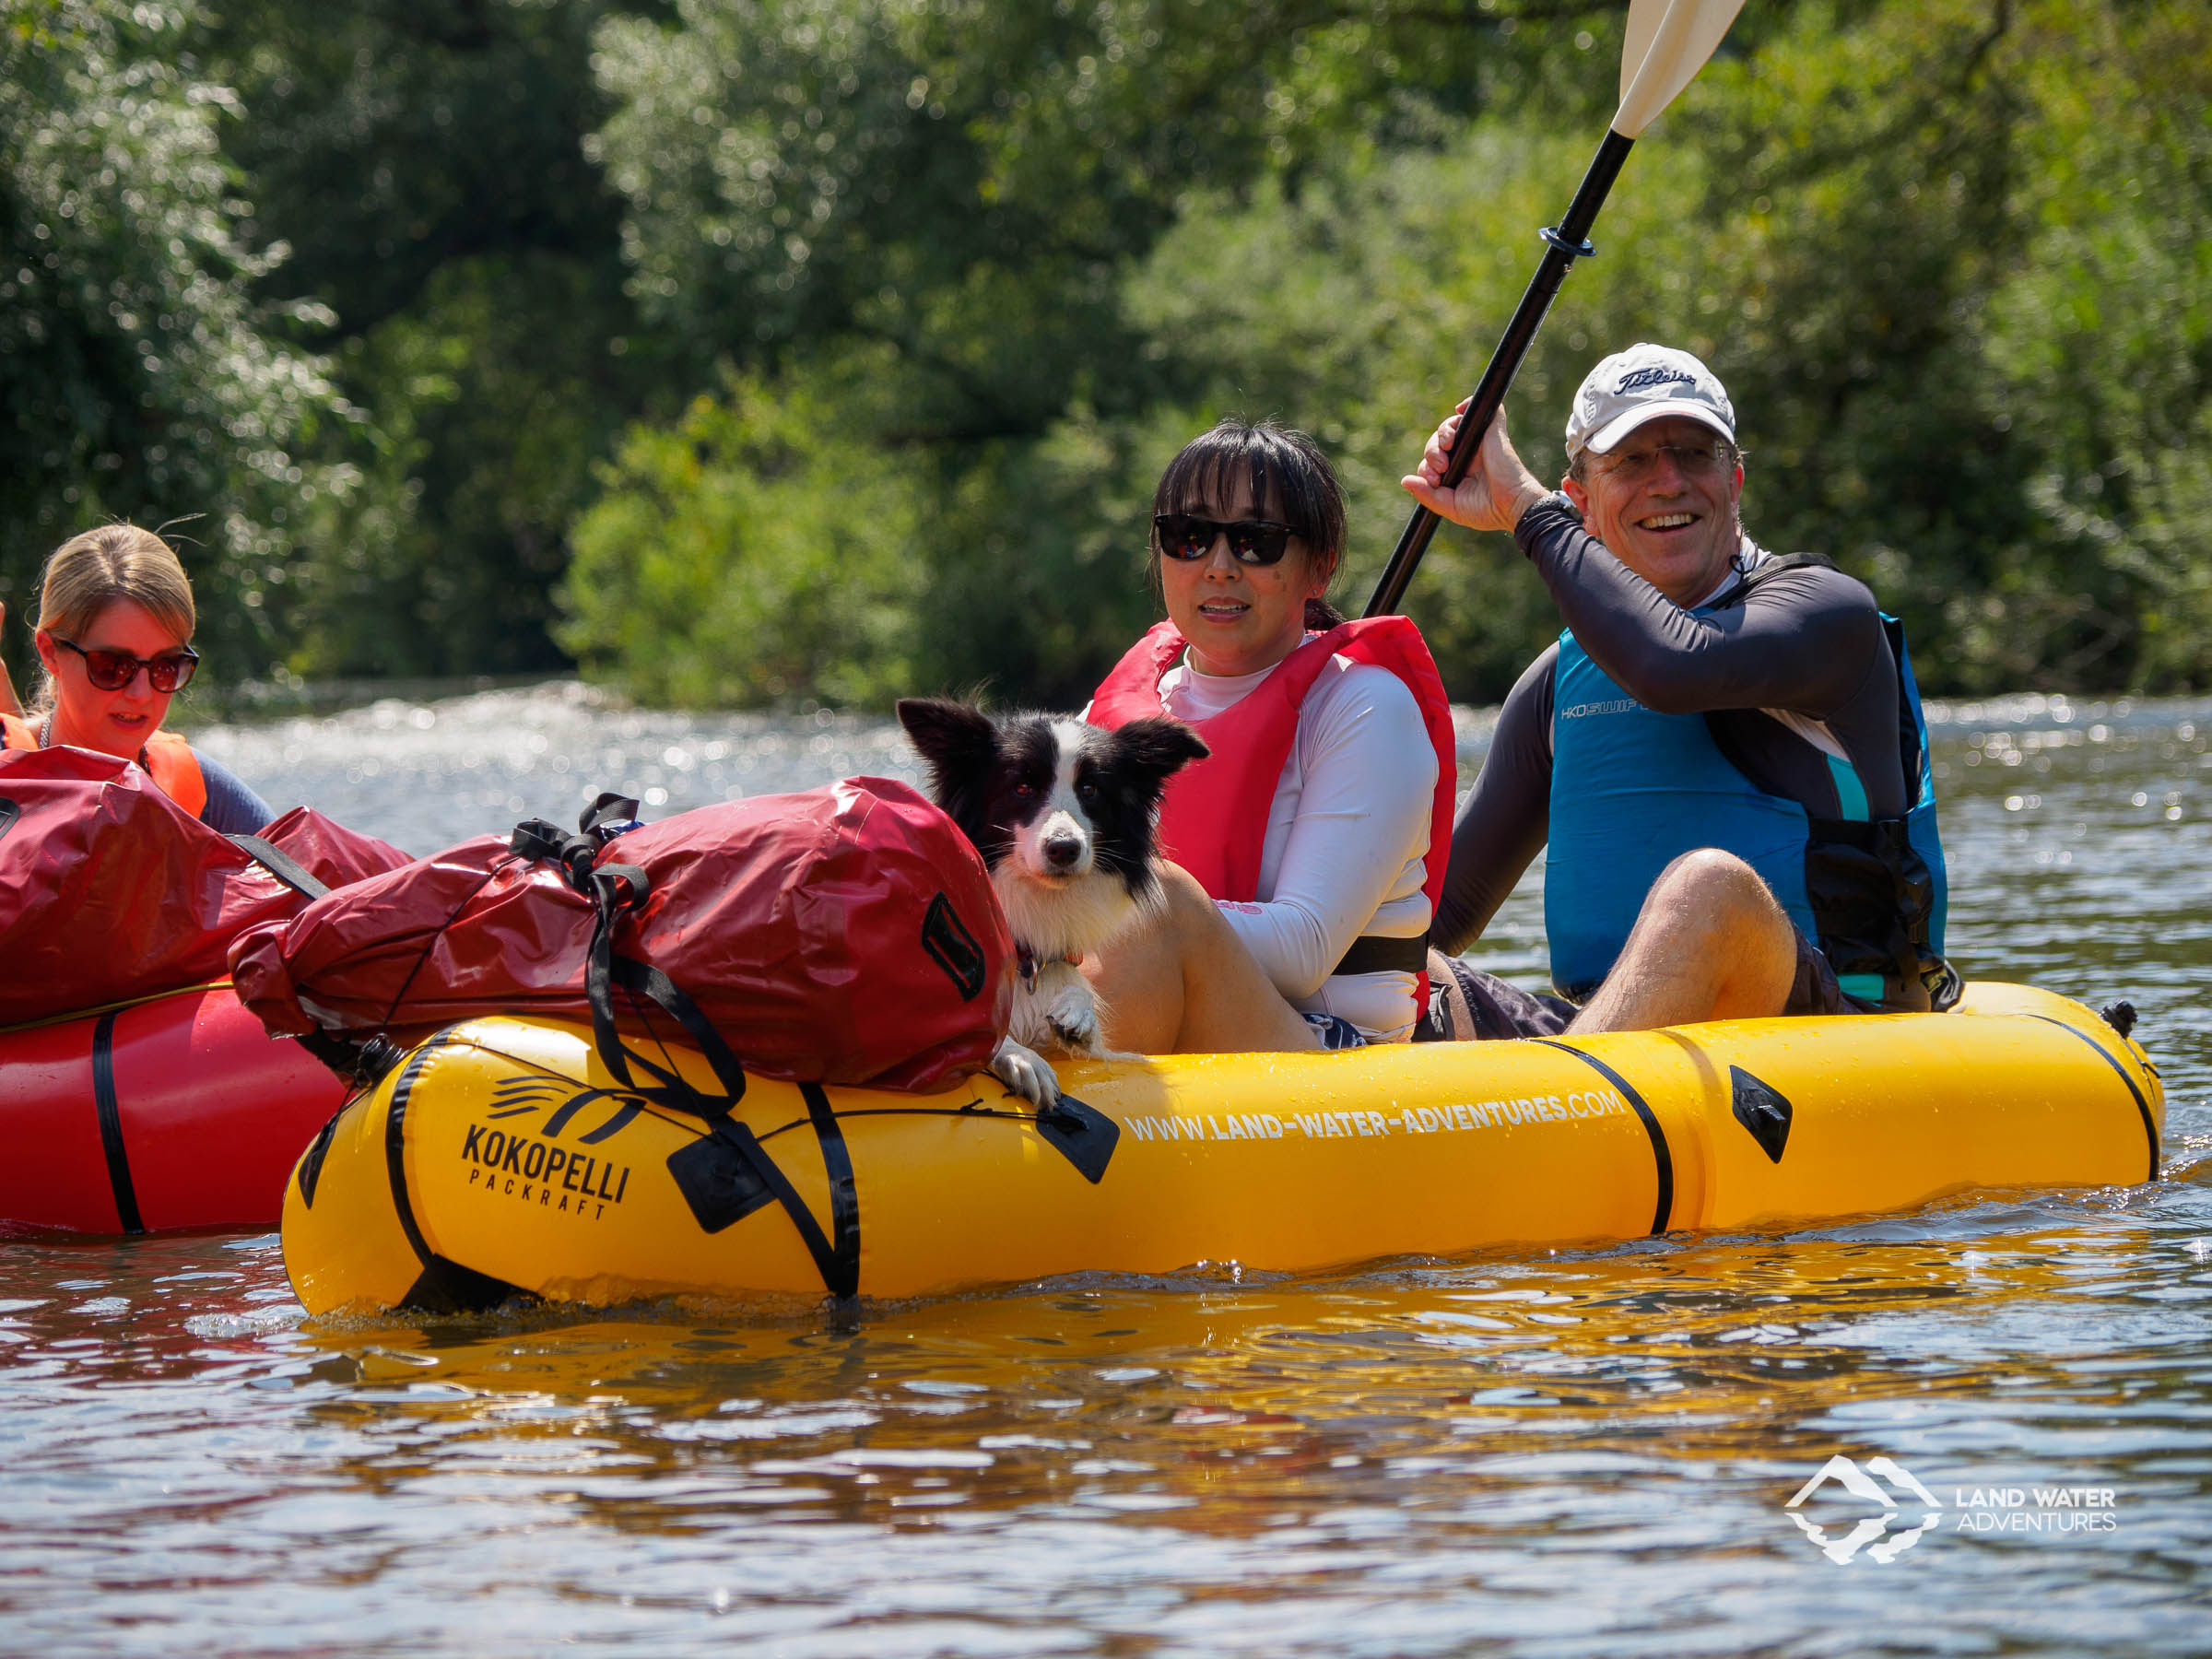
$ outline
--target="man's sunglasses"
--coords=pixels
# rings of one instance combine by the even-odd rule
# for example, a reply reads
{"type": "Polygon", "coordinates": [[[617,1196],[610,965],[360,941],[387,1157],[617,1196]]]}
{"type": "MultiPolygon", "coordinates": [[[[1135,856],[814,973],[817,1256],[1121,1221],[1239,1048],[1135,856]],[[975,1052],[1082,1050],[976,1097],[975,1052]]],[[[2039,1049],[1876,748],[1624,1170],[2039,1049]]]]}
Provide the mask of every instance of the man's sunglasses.
{"type": "Polygon", "coordinates": [[[147,672],[151,689],[157,694],[171,694],[182,688],[192,678],[200,657],[189,647],[148,659],[112,650],[88,650],[56,634],[53,641],[83,657],[87,678],[93,687],[105,691],[120,691],[128,687],[142,668],[147,672]]]}
{"type": "Polygon", "coordinates": [[[1184,513],[1156,514],[1153,526],[1163,556],[1183,561],[1201,559],[1209,553],[1218,535],[1226,535],[1231,553],[1240,563],[1250,566],[1272,566],[1284,558],[1288,538],[1301,533],[1297,527],[1262,520],[1218,521],[1184,513]]]}

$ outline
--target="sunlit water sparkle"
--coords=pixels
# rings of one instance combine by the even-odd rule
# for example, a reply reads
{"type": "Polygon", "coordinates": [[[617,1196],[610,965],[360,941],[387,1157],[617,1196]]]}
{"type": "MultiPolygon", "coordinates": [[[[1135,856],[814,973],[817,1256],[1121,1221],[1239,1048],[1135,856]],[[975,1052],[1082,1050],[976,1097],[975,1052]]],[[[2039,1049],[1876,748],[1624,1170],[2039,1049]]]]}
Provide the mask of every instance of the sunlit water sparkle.
{"type": "MultiPolygon", "coordinates": [[[[563,1648],[817,1654],[2204,1653],[2212,1566],[2212,703],[2089,704],[2024,699],[1937,711],[1955,953],[1972,973],[2030,979],[2096,1003],[2130,995],[2171,1093],[2164,1180],[2147,1186],[2054,1194],[1984,1194],[1911,1216],[1783,1235],[1684,1236],[1591,1249],[1385,1263],[1295,1281],[1209,1263],[1176,1278],[1084,1277],[830,1317],[695,1303],[430,1321],[307,1323],[288,1292],[274,1236],[0,1243],[0,1650],[30,1653],[535,1653],[563,1648]],[[1825,1559],[1783,1512],[1788,1498],[1833,1453],[1895,1458],[1947,1503],[1975,1489],[2067,1483],[2113,1490],[2111,1530],[2036,1535],[1937,1529],[1889,1561],[1825,1559]]],[[[282,805],[303,799],[418,853],[534,815],[566,819],[605,786],[641,795],[650,815],[855,772],[914,775],[896,730],[878,721],[637,714],[559,686],[201,734],[206,746],[282,805]]],[[[1521,888],[1477,959],[1536,983],[1543,960],[1539,869],[1521,888]]],[[[1470,714],[1461,729],[1472,762],[1488,728],[1470,714]]]]}

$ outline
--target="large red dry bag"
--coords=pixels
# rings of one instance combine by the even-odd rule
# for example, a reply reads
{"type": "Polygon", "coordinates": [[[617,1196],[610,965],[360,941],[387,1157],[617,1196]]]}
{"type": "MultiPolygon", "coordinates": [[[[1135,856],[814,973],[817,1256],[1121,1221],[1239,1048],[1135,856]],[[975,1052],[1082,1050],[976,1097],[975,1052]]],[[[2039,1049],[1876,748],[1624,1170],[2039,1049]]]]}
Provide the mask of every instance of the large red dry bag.
{"type": "Polygon", "coordinates": [[[311,893],[406,865],[406,854],[302,807],[282,816],[257,837],[224,837],[176,805],[136,764],[92,750],[60,746],[0,752],[0,1028],[141,997],[223,977],[229,947],[240,932],[297,912],[311,893]]]}
{"type": "Polygon", "coordinates": [[[636,1065],[673,1089],[673,1075],[640,1057],[656,1041],[687,1041],[704,1051],[734,1096],[743,1088],[737,1067],[788,1080],[924,1091],[984,1067],[1007,1029],[1016,955],[981,858],[952,821],[915,790],[897,781],[858,777],[810,791],[711,806],[631,828],[636,802],[604,794],[573,837],[535,819],[506,839],[487,836],[321,899],[290,920],[243,935],[230,956],[239,994],[274,1033],[408,1033],[498,1012],[592,1021],[604,1059],[626,1085],[636,1065]]]}

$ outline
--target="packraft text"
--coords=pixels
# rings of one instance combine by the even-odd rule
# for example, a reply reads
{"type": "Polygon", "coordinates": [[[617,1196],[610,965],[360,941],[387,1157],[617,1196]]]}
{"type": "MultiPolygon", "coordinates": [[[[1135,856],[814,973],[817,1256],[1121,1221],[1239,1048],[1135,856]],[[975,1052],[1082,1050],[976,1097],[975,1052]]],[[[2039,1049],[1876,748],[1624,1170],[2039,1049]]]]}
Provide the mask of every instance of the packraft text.
{"type": "Polygon", "coordinates": [[[608,1206],[621,1203],[631,1171],[535,1137],[513,1135],[474,1123],[465,1131],[460,1157],[470,1165],[468,1185],[580,1218],[598,1219],[608,1206]]]}

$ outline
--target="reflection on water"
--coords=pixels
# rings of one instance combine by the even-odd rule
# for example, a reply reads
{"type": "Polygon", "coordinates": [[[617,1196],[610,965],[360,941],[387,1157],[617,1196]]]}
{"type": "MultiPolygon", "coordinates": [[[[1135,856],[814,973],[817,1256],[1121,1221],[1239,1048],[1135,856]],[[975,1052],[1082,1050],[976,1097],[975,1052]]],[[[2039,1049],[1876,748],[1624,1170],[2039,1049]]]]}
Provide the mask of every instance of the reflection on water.
{"type": "Polygon", "coordinates": [[[896,724],[822,712],[812,716],[692,715],[614,709],[595,690],[570,682],[419,705],[391,700],[338,716],[192,733],[204,747],[257,786],[278,809],[305,802],[420,855],[533,816],[569,823],[605,789],[635,796],[651,818],[744,795],[805,788],[844,775],[871,774],[918,780],[910,749],[896,724]]]}
{"type": "MultiPolygon", "coordinates": [[[[818,1653],[2200,1653],[2212,1559],[2212,1112],[2207,1111],[2212,712],[2200,705],[2020,702],[1943,711],[1939,739],[1957,951],[1973,971],[2027,977],[2094,1001],[2130,994],[2171,1091],[2166,1180],[2144,1188],[1988,1197],[1819,1233],[1665,1239],[1578,1252],[1394,1263],[1297,1282],[1211,1266],[1175,1280],[1079,1277],[982,1296],[865,1308],[853,1319],[691,1302],[572,1314],[308,1326],[289,1297],[273,1237],[7,1245],[0,1288],[0,1610],[11,1651],[539,1653],[558,1646],[818,1653]],[[1910,1547],[1827,1560],[1784,1506],[1835,1453],[1895,1460],[1945,1508],[1910,1547]],[[2112,1492],[2109,1526],[2007,1526],[2005,1494],[2066,1486],[2112,1492]]],[[[416,851],[580,804],[604,785],[665,793],[657,811],[862,771],[912,774],[881,724],[623,714],[557,688],[210,735],[209,747],[276,797],[307,798],[416,851]]],[[[1482,959],[1533,978],[1541,967],[1540,872],[1518,894],[1482,959]]],[[[1836,1483],[1798,1509],[1837,1541],[1879,1504],[1836,1483]]],[[[1909,1496],[1883,1540],[1924,1519],[1909,1496]]]]}

